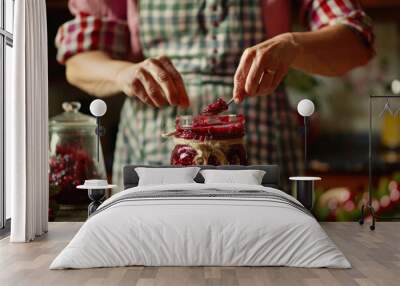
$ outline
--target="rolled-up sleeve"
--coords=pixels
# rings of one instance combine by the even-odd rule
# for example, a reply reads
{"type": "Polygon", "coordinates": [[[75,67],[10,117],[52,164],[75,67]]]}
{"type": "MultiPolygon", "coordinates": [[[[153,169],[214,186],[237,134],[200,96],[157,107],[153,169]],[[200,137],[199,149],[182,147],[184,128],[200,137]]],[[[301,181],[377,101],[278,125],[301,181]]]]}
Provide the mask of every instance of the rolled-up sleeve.
{"type": "Polygon", "coordinates": [[[308,21],[309,26],[311,30],[317,30],[329,25],[343,24],[349,27],[358,33],[366,44],[372,48],[374,40],[374,35],[372,27],[372,22],[371,20],[362,9],[358,1],[354,0],[305,0],[303,3],[303,14],[308,21]]]}
{"type": "Polygon", "coordinates": [[[72,56],[86,51],[100,50],[106,52],[115,59],[123,59],[129,57],[130,53],[130,35],[128,26],[126,21],[115,17],[111,17],[105,13],[102,15],[97,11],[90,13],[90,9],[85,9],[88,11],[80,11],[75,7],[71,10],[75,16],[75,18],[65,23],[60,27],[56,36],[55,43],[58,50],[57,55],[57,60],[63,64],[72,56]]]}

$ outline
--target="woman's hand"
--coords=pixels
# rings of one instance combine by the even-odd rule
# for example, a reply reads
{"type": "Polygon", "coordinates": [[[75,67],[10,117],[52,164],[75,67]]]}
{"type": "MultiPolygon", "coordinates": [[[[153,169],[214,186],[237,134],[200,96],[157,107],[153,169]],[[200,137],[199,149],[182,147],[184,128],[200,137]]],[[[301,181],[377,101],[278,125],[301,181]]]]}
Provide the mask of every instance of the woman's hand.
{"type": "Polygon", "coordinates": [[[295,41],[291,33],[284,33],[257,45],[246,49],[243,54],[234,77],[234,92],[233,97],[236,103],[240,103],[245,97],[249,96],[270,95],[277,87],[287,73],[293,62],[300,51],[300,47],[295,41]]]}
{"type": "Polygon", "coordinates": [[[136,64],[127,64],[117,73],[117,84],[124,93],[129,96],[137,96],[142,102],[159,108],[166,105],[185,107],[189,106],[189,101],[182,78],[171,62],[167,57],[162,56],[158,58],[151,58],[136,64]]]}

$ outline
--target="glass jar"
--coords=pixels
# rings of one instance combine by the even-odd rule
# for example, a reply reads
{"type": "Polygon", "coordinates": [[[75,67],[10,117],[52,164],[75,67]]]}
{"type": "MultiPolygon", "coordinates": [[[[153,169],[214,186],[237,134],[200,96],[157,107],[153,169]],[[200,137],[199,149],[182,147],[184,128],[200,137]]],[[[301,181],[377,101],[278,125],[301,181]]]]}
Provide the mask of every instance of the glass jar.
{"type": "Polygon", "coordinates": [[[171,156],[171,165],[247,165],[247,158],[244,141],[245,129],[245,121],[243,115],[200,115],[198,116],[178,116],[176,119],[176,129],[173,133],[174,146],[171,156]]]}
{"type": "Polygon", "coordinates": [[[50,119],[49,124],[49,150],[50,154],[49,163],[50,166],[49,173],[50,197],[55,196],[58,203],[69,204],[76,204],[88,202],[87,193],[76,190],[76,186],[84,183],[84,180],[91,179],[105,179],[106,175],[102,151],[100,146],[99,162],[97,159],[97,147],[96,122],[95,118],[84,114],[79,111],[81,104],[78,102],[64,102],[62,105],[64,112],[50,119]]]}

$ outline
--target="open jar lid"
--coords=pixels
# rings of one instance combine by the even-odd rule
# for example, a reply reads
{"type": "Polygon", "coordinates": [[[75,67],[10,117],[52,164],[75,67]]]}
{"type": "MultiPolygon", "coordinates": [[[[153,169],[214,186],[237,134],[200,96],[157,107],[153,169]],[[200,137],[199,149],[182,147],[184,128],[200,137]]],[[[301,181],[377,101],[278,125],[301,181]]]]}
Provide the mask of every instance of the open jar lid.
{"type": "Polygon", "coordinates": [[[78,111],[82,105],[78,102],[74,101],[72,102],[64,102],[62,105],[64,112],[51,118],[49,121],[49,127],[51,131],[65,129],[84,129],[86,128],[91,129],[96,128],[96,122],[95,118],[84,114],[78,111]]]}

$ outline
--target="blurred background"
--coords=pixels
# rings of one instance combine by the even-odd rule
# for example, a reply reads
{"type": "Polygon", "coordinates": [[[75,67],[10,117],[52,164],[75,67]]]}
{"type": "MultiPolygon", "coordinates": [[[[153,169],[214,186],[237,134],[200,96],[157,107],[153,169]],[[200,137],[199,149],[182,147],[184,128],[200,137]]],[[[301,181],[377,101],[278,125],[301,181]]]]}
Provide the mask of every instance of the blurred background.
{"type": "MultiPolygon", "coordinates": [[[[373,21],[376,37],[376,48],[377,56],[365,67],[357,69],[341,78],[312,77],[299,72],[291,71],[286,80],[292,105],[294,109],[300,99],[307,98],[313,100],[316,106],[316,111],[311,120],[309,155],[311,160],[309,174],[323,177],[317,185],[314,213],[320,221],[349,221],[358,220],[360,213],[360,207],[367,197],[368,185],[369,94],[384,96],[400,92],[400,64],[400,0],[360,0],[361,4],[373,21]]],[[[381,219],[394,219],[400,215],[400,155],[400,99],[375,99],[373,103],[373,205],[381,219]],[[393,112],[382,112],[386,104],[393,112]]],[[[68,84],[65,78],[65,68],[56,62],[56,50],[54,44],[54,39],[59,26],[72,18],[68,10],[66,0],[47,0],[49,52],[49,116],[53,117],[63,112],[62,102],[79,101],[81,104],[80,112],[89,114],[89,105],[93,98],[80,90],[68,84]]],[[[86,191],[79,191],[69,186],[64,188],[50,188],[50,219],[58,221],[80,221],[86,219],[88,201],[86,191]]],[[[102,121],[107,133],[102,138],[106,175],[110,178],[120,110],[124,99],[123,95],[105,99],[108,106],[108,111],[102,121]]],[[[84,162],[85,156],[77,153],[79,160],[84,162]]],[[[301,26],[297,24],[293,30],[303,30],[301,26]]],[[[298,23],[297,16],[293,14],[293,22],[298,23]]],[[[303,130],[299,127],[299,137],[303,130]]],[[[299,117],[300,124],[303,119],[299,117]]]]}

